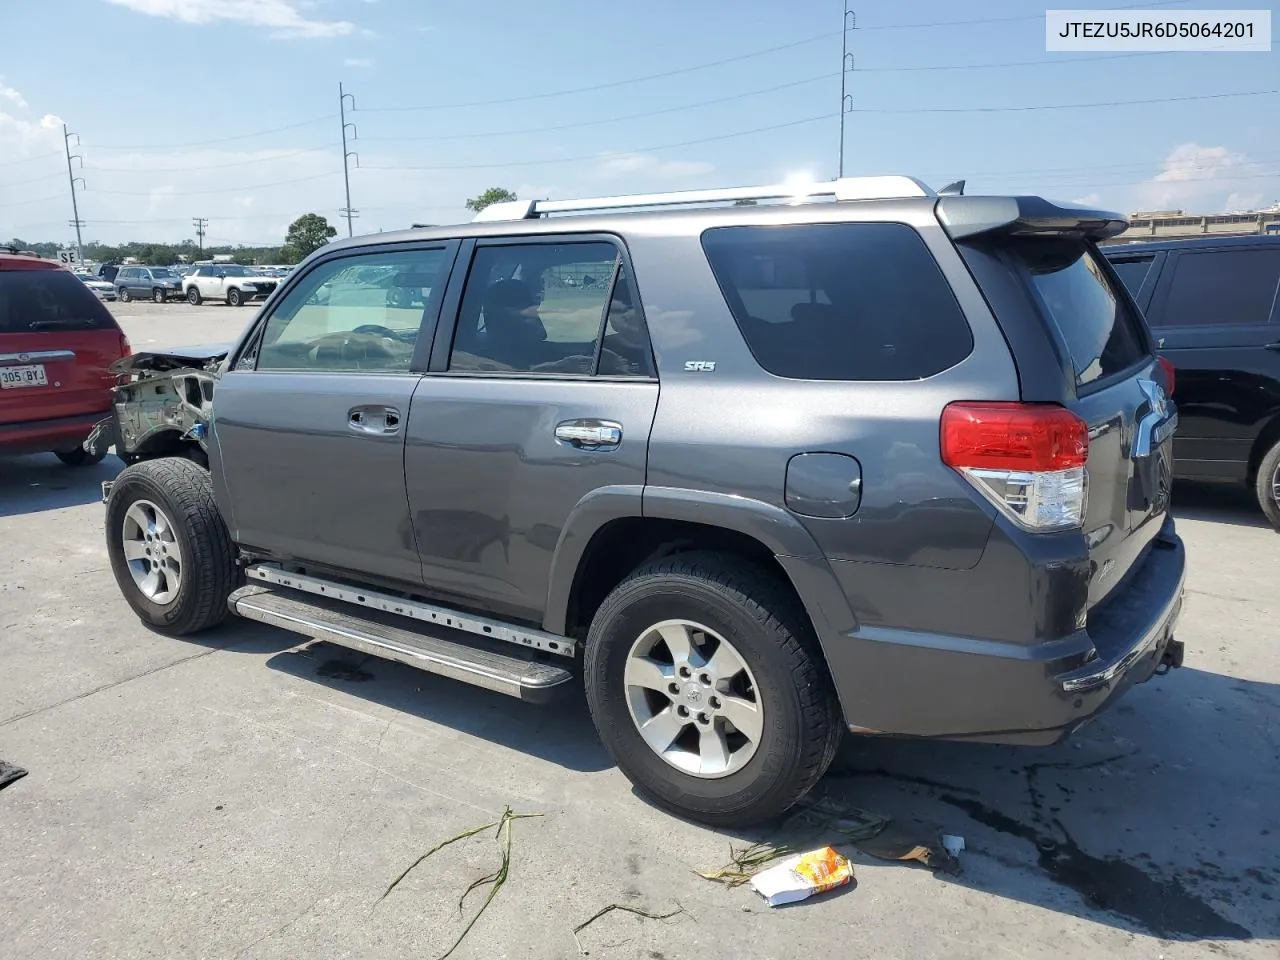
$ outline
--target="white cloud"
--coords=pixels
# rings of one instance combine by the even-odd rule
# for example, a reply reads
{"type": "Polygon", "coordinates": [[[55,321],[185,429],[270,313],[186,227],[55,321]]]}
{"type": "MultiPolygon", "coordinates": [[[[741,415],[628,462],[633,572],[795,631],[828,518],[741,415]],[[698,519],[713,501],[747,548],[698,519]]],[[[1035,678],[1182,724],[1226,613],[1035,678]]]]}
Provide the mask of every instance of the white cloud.
{"type": "Polygon", "coordinates": [[[14,104],[19,109],[26,109],[28,104],[19,91],[5,83],[2,76],[0,78],[0,98],[7,100],[14,104]]]}
{"type": "MultiPolygon", "coordinates": [[[[1225,146],[1203,146],[1192,141],[1175,146],[1166,157],[1159,173],[1136,189],[1134,210],[1182,209],[1192,214],[1250,207],[1261,201],[1264,194],[1256,189],[1268,180],[1269,171],[1246,155],[1225,146]]],[[[1280,185],[1280,176],[1276,176],[1273,181],[1280,185]]]]}
{"type": "Polygon", "coordinates": [[[325,38],[349,35],[356,32],[356,26],[348,21],[312,20],[303,15],[300,9],[309,5],[301,0],[107,0],[107,2],[147,15],[173,19],[191,25],[206,25],[222,21],[275,28],[272,36],[278,38],[325,38]]]}
{"type": "Polygon", "coordinates": [[[343,62],[344,66],[355,68],[370,68],[374,65],[374,61],[369,58],[346,58],[343,62]]]}
{"type": "Polygon", "coordinates": [[[1072,199],[1072,202],[1084,207],[1096,207],[1101,203],[1101,199],[1098,193],[1091,193],[1084,196],[1072,199]]]}
{"type": "Polygon", "coordinates": [[[704,176],[715,169],[713,164],[700,161],[664,161],[649,154],[637,153],[607,153],[601,155],[601,160],[596,170],[596,176],[603,179],[611,179],[624,177],[633,178],[670,179],[704,176]]]}

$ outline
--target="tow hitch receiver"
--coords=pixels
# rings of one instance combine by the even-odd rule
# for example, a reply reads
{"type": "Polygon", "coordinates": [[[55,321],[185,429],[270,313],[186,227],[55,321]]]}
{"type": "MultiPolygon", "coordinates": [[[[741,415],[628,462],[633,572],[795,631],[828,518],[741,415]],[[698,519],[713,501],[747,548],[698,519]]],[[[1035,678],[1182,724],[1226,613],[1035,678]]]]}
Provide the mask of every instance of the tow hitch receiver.
{"type": "Polygon", "coordinates": [[[1171,669],[1181,667],[1183,663],[1185,646],[1183,642],[1175,639],[1170,639],[1162,655],[1157,673],[1163,675],[1171,669]]]}

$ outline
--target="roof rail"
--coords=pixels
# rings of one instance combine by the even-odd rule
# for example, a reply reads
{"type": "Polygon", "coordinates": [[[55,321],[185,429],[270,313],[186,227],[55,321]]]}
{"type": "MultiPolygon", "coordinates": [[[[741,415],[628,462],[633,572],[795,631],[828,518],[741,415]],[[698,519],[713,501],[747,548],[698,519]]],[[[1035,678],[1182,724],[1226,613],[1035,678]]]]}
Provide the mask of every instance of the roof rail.
{"type": "Polygon", "coordinates": [[[894,175],[847,178],[824,182],[786,183],[760,186],[628,195],[570,200],[519,200],[492,204],[482,210],[473,218],[473,222],[505,221],[538,218],[547,214],[584,212],[649,207],[664,207],[738,201],[780,200],[803,201],[813,198],[828,197],[838,201],[937,196],[921,181],[911,177],[894,175]]]}

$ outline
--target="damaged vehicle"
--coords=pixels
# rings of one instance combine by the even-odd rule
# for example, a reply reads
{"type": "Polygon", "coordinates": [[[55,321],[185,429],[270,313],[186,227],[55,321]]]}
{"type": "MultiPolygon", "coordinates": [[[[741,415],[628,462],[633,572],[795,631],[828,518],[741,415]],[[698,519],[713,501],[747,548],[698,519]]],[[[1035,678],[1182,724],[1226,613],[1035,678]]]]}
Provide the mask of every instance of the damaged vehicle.
{"type": "Polygon", "coordinates": [[[824,774],[844,733],[1040,745],[1061,741],[1132,687],[1181,664],[1180,617],[1187,557],[1171,514],[1172,372],[1098,243],[1126,229],[1123,216],[1026,197],[965,196],[956,184],[938,194],[911,177],[872,177],[796,186],[490,205],[472,223],[329,242],[295,269],[231,348],[142,354],[121,365],[111,439],[132,463],[105,489],[105,543],[121,594],[144,623],[175,636],[211,628],[231,613],[534,703],[582,688],[602,744],[643,796],[680,815],[731,828],[771,820],[798,802],[824,774]]]}
{"type": "Polygon", "coordinates": [[[213,391],[218,366],[229,350],[228,345],[211,345],[177,349],[166,352],[141,352],[125,356],[109,368],[118,379],[113,394],[111,414],[97,423],[83,446],[92,456],[100,459],[114,447],[116,454],[127,464],[168,456],[184,457],[208,468],[206,438],[212,409],[213,391]]]}

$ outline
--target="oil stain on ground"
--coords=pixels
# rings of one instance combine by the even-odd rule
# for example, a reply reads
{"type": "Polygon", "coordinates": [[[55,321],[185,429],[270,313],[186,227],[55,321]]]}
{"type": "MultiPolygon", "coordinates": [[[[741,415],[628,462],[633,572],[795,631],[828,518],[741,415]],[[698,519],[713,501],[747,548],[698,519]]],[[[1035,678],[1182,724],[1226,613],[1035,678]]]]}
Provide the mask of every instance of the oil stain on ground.
{"type": "Polygon", "coordinates": [[[1185,888],[1177,878],[1164,879],[1154,876],[1132,862],[1115,857],[1101,858],[1085,853],[1059,824],[1064,837],[1060,840],[1040,833],[1036,828],[1020,822],[969,797],[943,794],[940,800],[965,812],[975,821],[995,830],[1033,843],[1037,848],[1039,866],[1055,881],[1075,891],[1092,907],[1117,914],[1138,924],[1162,939],[1217,939],[1240,940],[1253,939],[1250,931],[1222,916],[1204,901],[1185,888]]]}
{"type": "Polygon", "coordinates": [[[319,666],[316,671],[317,675],[323,678],[349,682],[364,682],[374,679],[373,675],[361,669],[361,665],[347,660],[336,659],[327,661],[319,666]]]}

